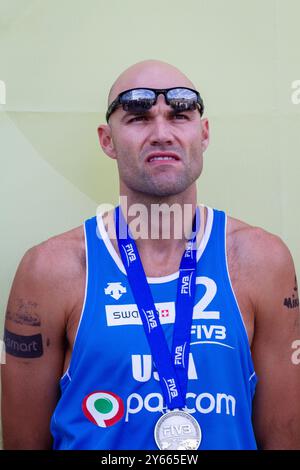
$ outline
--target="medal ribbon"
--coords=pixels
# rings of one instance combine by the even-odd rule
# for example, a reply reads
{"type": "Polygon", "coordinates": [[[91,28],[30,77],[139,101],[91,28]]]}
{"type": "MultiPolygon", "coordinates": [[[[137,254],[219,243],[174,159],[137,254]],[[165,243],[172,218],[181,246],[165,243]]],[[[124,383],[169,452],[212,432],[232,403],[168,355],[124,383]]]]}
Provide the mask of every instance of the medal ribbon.
{"type": "Polygon", "coordinates": [[[116,231],[120,254],[127,273],[129,283],[136,302],[155,365],[157,369],[164,398],[168,409],[181,408],[185,407],[187,385],[191,327],[192,321],[196,283],[197,254],[196,239],[200,224],[200,213],[197,207],[193,225],[193,235],[189,240],[185,251],[182,257],[179,269],[173,338],[172,351],[170,352],[159,318],[152,295],[140,257],[134,240],[130,233],[129,228],[125,220],[120,207],[116,207],[115,212],[116,231]]]}

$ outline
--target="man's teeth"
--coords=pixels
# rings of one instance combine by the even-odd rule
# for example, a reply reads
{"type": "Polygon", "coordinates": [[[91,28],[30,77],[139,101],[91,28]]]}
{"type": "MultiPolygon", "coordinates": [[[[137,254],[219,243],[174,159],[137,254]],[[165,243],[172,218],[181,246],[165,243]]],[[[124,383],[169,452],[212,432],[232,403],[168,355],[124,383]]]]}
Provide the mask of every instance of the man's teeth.
{"type": "Polygon", "coordinates": [[[156,157],[151,157],[149,161],[152,162],[150,161],[163,160],[175,160],[175,158],[170,156],[154,156],[156,157]]]}

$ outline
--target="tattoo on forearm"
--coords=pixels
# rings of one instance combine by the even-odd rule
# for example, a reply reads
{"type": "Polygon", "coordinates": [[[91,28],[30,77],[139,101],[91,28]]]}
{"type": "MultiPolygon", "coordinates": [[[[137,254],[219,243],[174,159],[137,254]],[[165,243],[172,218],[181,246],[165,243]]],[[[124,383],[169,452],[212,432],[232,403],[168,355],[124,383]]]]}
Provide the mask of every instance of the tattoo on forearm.
{"type": "Polygon", "coordinates": [[[286,307],[290,309],[298,308],[299,307],[299,303],[298,290],[297,279],[295,275],[295,285],[293,289],[293,293],[291,297],[285,297],[283,305],[286,307]]]}
{"type": "Polygon", "coordinates": [[[25,358],[37,358],[43,356],[43,349],[42,336],[41,334],[33,335],[29,336],[17,335],[5,329],[4,333],[4,337],[5,349],[6,353],[10,354],[16,357],[25,358]]]}
{"type": "Polygon", "coordinates": [[[26,325],[36,327],[41,326],[41,321],[39,316],[35,310],[38,305],[36,302],[27,301],[26,303],[23,299],[17,299],[17,310],[15,311],[8,309],[6,313],[6,318],[11,321],[18,324],[26,325]]]}

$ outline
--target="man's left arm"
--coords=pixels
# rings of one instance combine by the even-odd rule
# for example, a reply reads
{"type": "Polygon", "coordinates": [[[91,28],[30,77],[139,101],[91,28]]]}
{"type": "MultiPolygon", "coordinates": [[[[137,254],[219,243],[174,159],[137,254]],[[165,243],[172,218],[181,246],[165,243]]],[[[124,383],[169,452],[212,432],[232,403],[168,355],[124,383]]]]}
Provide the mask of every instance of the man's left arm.
{"type": "Polygon", "coordinates": [[[280,239],[270,234],[266,234],[260,237],[258,244],[259,255],[255,271],[257,278],[254,283],[256,287],[255,298],[255,327],[252,348],[252,354],[255,368],[258,378],[257,388],[253,404],[253,424],[258,446],[263,449],[300,449],[300,402],[299,398],[300,388],[300,320],[298,288],[294,264],[289,251],[280,239]]]}

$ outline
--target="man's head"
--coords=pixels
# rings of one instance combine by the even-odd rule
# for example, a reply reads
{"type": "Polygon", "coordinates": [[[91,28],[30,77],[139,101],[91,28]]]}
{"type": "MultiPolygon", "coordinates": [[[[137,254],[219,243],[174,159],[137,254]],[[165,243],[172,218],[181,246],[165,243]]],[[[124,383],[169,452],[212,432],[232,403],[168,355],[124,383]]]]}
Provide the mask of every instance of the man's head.
{"type": "MultiPolygon", "coordinates": [[[[155,103],[150,109],[137,109],[130,107],[128,111],[124,110],[122,106],[115,106],[109,118],[109,124],[99,126],[98,130],[101,146],[107,155],[117,160],[122,192],[129,190],[154,196],[168,196],[178,194],[184,191],[194,183],[202,171],[203,153],[208,144],[208,121],[200,117],[200,105],[183,108],[178,107],[177,102],[173,100],[172,105],[167,104],[165,96],[159,94],[155,103]]],[[[185,87],[196,91],[195,86],[183,73],[173,66],[160,61],[149,60],[138,63],[125,70],[117,79],[111,88],[108,99],[108,105],[114,102],[119,95],[126,90],[137,88],[166,89],[178,87],[185,87]]],[[[187,97],[190,92],[186,91],[187,97]]]]}

